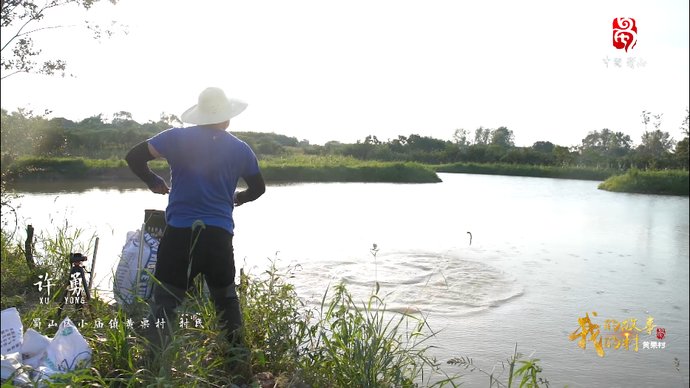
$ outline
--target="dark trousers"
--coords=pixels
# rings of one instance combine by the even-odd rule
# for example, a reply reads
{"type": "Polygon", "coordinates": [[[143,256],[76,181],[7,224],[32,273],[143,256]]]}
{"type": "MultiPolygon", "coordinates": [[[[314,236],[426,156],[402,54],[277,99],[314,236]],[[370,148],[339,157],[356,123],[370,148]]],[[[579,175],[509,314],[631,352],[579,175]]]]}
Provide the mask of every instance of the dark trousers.
{"type": "Polygon", "coordinates": [[[155,319],[165,318],[168,323],[173,318],[174,310],[182,301],[197,275],[202,274],[208,286],[210,294],[222,323],[228,331],[230,339],[237,336],[242,325],[242,318],[234,281],[235,275],[234,255],[232,241],[233,235],[221,228],[210,226],[191,228],[178,228],[167,226],[159,245],[155,276],[162,283],[154,285],[151,302],[155,319]]]}

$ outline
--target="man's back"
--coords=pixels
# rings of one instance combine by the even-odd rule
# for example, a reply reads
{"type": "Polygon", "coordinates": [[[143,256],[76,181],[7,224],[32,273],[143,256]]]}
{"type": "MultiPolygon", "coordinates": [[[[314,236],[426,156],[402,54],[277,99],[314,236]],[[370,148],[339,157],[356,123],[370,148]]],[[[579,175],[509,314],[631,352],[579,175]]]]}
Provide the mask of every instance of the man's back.
{"type": "Polygon", "coordinates": [[[203,126],[196,126],[187,128],[171,128],[151,138],[149,142],[168,162],[171,168],[172,184],[166,216],[168,224],[178,227],[189,227],[197,220],[201,220],[207,225],[222,227],[232,233],[234,225],[232,219],[233,197],[239,178],[252,176],[259,173],[258,163],[255,155],[249,146],[228,132],[203,126]]]}

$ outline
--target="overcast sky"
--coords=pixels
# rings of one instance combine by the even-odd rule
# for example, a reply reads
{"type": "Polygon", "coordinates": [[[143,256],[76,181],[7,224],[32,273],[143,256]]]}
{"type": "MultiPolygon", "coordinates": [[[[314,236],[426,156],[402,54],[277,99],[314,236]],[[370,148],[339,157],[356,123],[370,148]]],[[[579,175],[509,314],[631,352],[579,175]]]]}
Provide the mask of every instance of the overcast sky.
{"type": "Polygon", "coordinates": [[[127,26],[126,31],[99,42],[80,26],[35,33],[36,46],[46,54],[66,59],[71,78],[17,74],[2,81],[2,107],[10,111],[23,106],[39,111],[52,110],[51,117],[64,117],[76,121],[101,113],[111,117],[115,111],[129,111],[138,122],[157,121],[162,111],[178,115],[195,103],[200,91],[208,86],[221,86],[229,96],[247,100],[249,108],[231,121],[231,130],[275,132],[321,144],[330,140],[353,142],[370,134],[384,140],[413,133],[451,140],[454,130],[506,126],[514,132],[517,145],[530,145],[539,139],[566,146],[579,144],[589,131],[607,128],[629,134],[637,145],[644,128],[640,118],[642,110],[664,114],[662,128],[678,140],[689,97],[688,0],[648,1],[337,1],[120,0],[116,6],[104,1],[88,12],[73,7],[46,17],[45,24],[82,25],[85,18],[104,25],[114,20],[127,26]],[[612,47],[613,18],[634,17],[638,28],[636,46],[626,52],[612,47]]]}

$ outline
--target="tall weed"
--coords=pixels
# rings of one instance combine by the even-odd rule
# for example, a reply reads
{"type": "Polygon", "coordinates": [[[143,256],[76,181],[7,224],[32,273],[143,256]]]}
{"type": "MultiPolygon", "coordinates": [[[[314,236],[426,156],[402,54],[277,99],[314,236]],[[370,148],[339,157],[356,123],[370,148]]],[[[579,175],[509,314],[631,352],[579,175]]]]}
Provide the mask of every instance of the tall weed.
{"type": "Polygon", "coordinates": [[[517,351],[517,345],[516,343],[513,355],[504,362],[500,362],[500,370],[497,371],[498,363],[490,371],[486,371],[480,367],[476,366],[472,358],[465,356],[453,358],[446,362],[450,365],[459,366],[471,372],[478,372],[486,375],[489,379],[489,387],[497,387],[514,388],[519,381],[519,388],[526,387],[549,387],[549,381],[542,376],[543,369],[539,363],[541,361],[530,356],[526,357],[517,351]],[[507,368],[507,373],[504,378],[503,375],[507,368]]]}
{"type": "Polygon", "coordinates": [[[426,353],[432,346],[426,343],[435,334],[430,331],[425,319],[416,316],[388,312],[383,298],[376,293],[372,294],[366,302],[357,303],[348,291],[345,285],[341,283],[336,286],[330,299],[324,294],[317,321],[308,333],[307,357],[302,357],[306,380],[315,385],[372,387],[385,386],[413,386],[431,375],[424,376],[427,370],[432,374],[441,373],[438,362],[426,353]]]}

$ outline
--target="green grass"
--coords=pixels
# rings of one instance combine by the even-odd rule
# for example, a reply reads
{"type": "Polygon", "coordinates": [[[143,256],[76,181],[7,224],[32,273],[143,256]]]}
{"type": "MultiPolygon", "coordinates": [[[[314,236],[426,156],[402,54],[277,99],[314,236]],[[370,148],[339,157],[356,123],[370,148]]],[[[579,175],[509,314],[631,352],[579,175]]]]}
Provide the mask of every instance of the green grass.
{"type": "Polygon", "coordinates": [[[599,169],[583,167],[566,167],[544,166],[520,165],[494,163],[488,164],[466,163],[455,163],[435,166],[436,172],[499,175],[514,176],[541,177],[567,179],[592,180],[603,180],[619,172],[618,171],[607,169],[599,169]]]}
{"type": "Polygon", "coordinates": [[[26,258],[23,244],[12,240],[13,233],[7,233],[4,225],[2,232],[2,256],[0,292],[1,308],[4,309],[11,306],[33,305],[39,301],[38,286],[33,284],[39,281],[39,276],[48,276],[56,283],[51,296],[56,297],[62,290],[64,284],[56,281],[56,274],[65,274],[61,279],[66,279],[70,268],[68,259],[70,252],[80,252],[87,256],[90,254],[89,247],[93,245],[95,235],[85,236],[82,229],[72,227],[68,225],[54,227],[54,232],[49,235],[42,231],[37,231],[34,240],[33,269],[26,258]]]}
{"type": "MultiPolygon", "coordinates": [[[[108,179],[136,179],[124,160],[114,159],[61,158],[45,157],[21,157],[14,161],[8,166],[3,166],[3,175],[12,180],[31,179],[97,179],[101,178],[108,179]]],[[[168,168],[166,161],[151,161],[150,166],[154,171],[167,174],[168,168]]]]}
{"type": "Polygon", "coordinates": [[[274,158],[261,161],[260,165],[266,181],[299,182],[379,182],[402,183],[431,183],[441,181],[432,169],[417,163],[362,161],[350,157],[328,156],[292,156],[288,158],[274,158]]]}
{"type": "Polygon", "coordinates": [[[433,336],[424,319],[408,315],[386,313],[384,299],[373,293],[368,302],[355,302],[344,284],[337,284],[332,294],[327,289],[318,308],[306,306],[299,299],[293,286],[285,282],[295,269],[279,272],[274,264],[261,277],[250,277],[244,274],[240,293],[242,300],[245,328],[253,328],[244,334],[252,354],[253,372],[269,371],[280,376],[280,380],[288,386],[301,382],[311,386],[351,387],[410,386],[427,376],[436,375],[450,381],[441,371],[437,362],[426,354],[430,347],[423,344],[433,336]]]}
{"type": "Polygon", "coordinates": [[[1,238],[2,252],[0,282],[0,309],[4,310],[9,307],[21,307],[25,305],[31,300],[38,301],[39,295],[33,283],[37,281],[39,274],[44,274],[47,270],[41,267],[30,269],[24,257],[23,252],[19,244],[12,242],[9,235],[3,231],[1,238]]]}
{"type": "Polygon", "coordinates": [[[409,315],[387,313],[383,298],[374,291],[366,302],[356,302],[349,293],[344,284],[337,284],[331,297],[326,303],[326,293],[321,306],[319,319],[310,336],[307,370],[315,381],[329,381],[340,387],[413,386],[417,378],[424,376],[424,370],[440,373],[439,365],[436,360],[427,355],[427,351],[432,347],[426,343],[433,335],[428,328],[427,323],[423,318],[409,315]]]}
{"type": "Polygon", "coordinates": [[[690,192],[689,175],[688,171],[684,170],[641,171],[636,169],[631,169],[626,174],[613,176],[600,184],[598,188],[604,190],[618,192],[673,195],[688,196],[690,192]]]}

